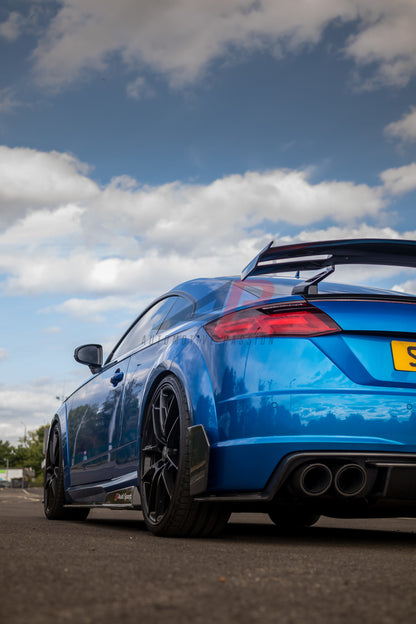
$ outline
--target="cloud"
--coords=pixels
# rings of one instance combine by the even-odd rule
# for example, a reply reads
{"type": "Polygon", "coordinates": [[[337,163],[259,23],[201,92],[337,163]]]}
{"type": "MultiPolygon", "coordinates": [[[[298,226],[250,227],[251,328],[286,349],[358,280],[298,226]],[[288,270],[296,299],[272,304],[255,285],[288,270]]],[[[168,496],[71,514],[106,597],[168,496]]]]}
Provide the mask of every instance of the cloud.
{"type": "Polygon", "coordinates": [[[148,84],[145,78],[140,76],[133,81],[128,84],[126,88],[127,95],[131,98],[137,100],[154,96],[155,92],[148,84]]]}
{"type": "Polygon", "coordinates": [[[403,167],[389,169],[381,173],[380,177],[384,184],[385,190],[393,195],[399,195],[410,192],[416,189],[416,163],[411,164],[403,167]]]}
{"type": "Polygon", "coordinates": [[[76,319],[87,321],[93,323],[102,323],[105,319],[104,314],[110,311],[119,310],[127,310],[130,314],[135,315],[139,310],[144,308],[145,304],[143,300],[140,301],[140,297],[128,296],[121,297],[119,296],[107,296],[109,297],[85,298],[71,298],[60,304],[40,310],[45,313],[57,312],[67,314],[76,319]]]}
{"type": "MultiPolygon", "coordinates": [[[[290,226],[303,227],[300,237],[341,238],[347,230],[354,236],[370,236],[366,220],[383,223],[390,198],[416,189],[416,163],[382,172],[380,185],[373,187],[335,180],[313,181],[314,169],[296,170],[280,169],[227,176],[205,185],[176,182],[155,187],[141,185],[135,180],[126,176],[115,179],[105,187],[99,187],[87,176],[88,168],[71,155],[18,148],[0,148],[0,192],[7,210],[2,214],[4,230],[0,234],[0,287],[4,294],[18,295],[59,294],[67,297],[63,303],[55,305],[54,310],[79,318],[101,321],[117,307],[132,310],[145,299],[159,294],[180,282],[194,277],[222,275],[226,265],[228,274],[237,274],[252,256],[270,240],[290,226]]],[[[381,237],[396,237],[394,230],[385,230],[381,237]]],[[[374,231],[381,231],[375,224],[374,231]]]]}
{"type": "Polygon", "coordinates": [[[4,226],[29,213],[33,210],[41,208],[48,208],[71,201],[81,202],[89,199],[98,192],[98,187],[92,180],[86,177],[87,167],[70,154],[54,152],[42,152],[27,148],[10,148],[6,146],[0,146],[0,203],[2,207],[0,215],[0,226],[4,226]]]}
{"type": "Polygon", "coordinates": [[[416,141],[416,107],[414,106],[410,108],[410,112],[406,114],[398,121],[392,122],[385,128],[385,132],[387,136],[394,138],[399,139],[404,142],[409,142],[416,141]]]}
{"type": "Polygon", "coordinates": [[[58,334],[62,332],[62,328],[58,326],[51,326],[46,328],[42,331],[47,334],[54,335],[58,334]]]}
{"type": "Polygon", "coordinates": [[[359,66],[370,69],[370,73],[366,80],[366,86],[371,89],[382,85],[404,87],[416,73],[416,40],[414,35],[416,23],[416,3],[412,0],[379,0],[375,2],[371,0],[362,0],[357,4],[358,32],[350,36],[345,49],[346,55],[352,58],[359,66]]]}
{"type": "MultiPolygon", "coordinates": [[[[3,231],[0,235],[0,272],[3,277],[0,286],[6,294],[60,293],[71,298],[65,310],[77,316],[82,308],[75,303],[87,294],[101,300],[101,310],[91,309],[95,304],[82,303],[92,318],[100,318],[102,311],[116,305],[111,297],[136,293],[137,297],[157,294],[181,281],[194,277],[223,274],[225,265],[230,272],[237,272],[272,236],[271,227],[342,224],[352,227],[366,218],[381,218],[386,205],[383,186],[375,187],[344,181],[313,181],[313,170],[275,170],[226,176],[206,185],[174,183],[153,187],[141,185],[130,177],[120,177],[101,189],[86,174],[87,168],[71,155],[41,152],[20,148],[0,148],[0,194],[5,210],[2,214],[3,231]]],[[[384,176],[390,192],[395,192],[395,181],[385,171],[384,176]]],[[[403,175],[399,170],[392,170],[398,179],[403,175]]]]}
{"type": "Polygon", "coordinates": [[[6,349],[0,347],[0,362],[8,359],[9,355],[6,349]]]}
{"type": "MultiPolygon", "coordinates": [[[[320,0],[311,7],[309,2],[301,0],[302,6],[295,10],[269,0],[254,4],[251,0],[228,0],[226,4],[218,0],[202,0],[196,4],[193,0],[161,0],[156,3],[151,0],[119,0],[116,5],[110,0],[65,0],[64,4],[50,25],[34,54],[36,70],[40,83],[53,85],[74,80],[86,70],[103,70],[111,55],[119,53],[125,64],[132,69],[147,67],[167,76],[171,84],[179,85],[191,82],[200,76],[212,60],[226,53],[230,46],[251,50],[264,48],[268,43],[275,43],[279,36],[284,36],[292,48],[317,39],[328,17],[323,9],[327,3],[320,0]]],[[[335,12],[329,11],[331,17],[335,12]]]]}
{"type": "Polygon", "coordinates": [[[0,90],[0,113],[9,113],[22,106],[22,104],[17,98],[14,91],[11,87],[6,87],[0,90]]]}
{"type": "Polygon", "coordinates": [[[407,239],[416,239],[416,231],[403,232],[399,232],[390,227],[381,227],[364,223],[358,225],[350,226],[331,226],[319,229],[305,229],[297,232],[295,236],[284,235],[279,237],[279,244],[289,244],[293,242],[307,242],[312,240],[316,241],[331,240],[354,238],[407,239]]]}
{"type": "MultiPolygon", "coordinates": [[[[139,0],[62,0],[61,7],[49,24],[33,53],[34,69],[39,84],[58,88],[83,77],[92,71],[105,72],[110,60],[117,56],[131,74],[142,76],[145,69],[166,77],[172,86],[179,87],[201,78],[213,62],[226,56],[238,59],[245,54],[257,51],[268,51],[278,57],[288,53],[297,53],[306,46],[312,46],[320,42],[328,24],[348,24],[353,31],[344,48],[345,55],[370,72],[367,85],[405,85],[416,70],[416,45],[414,35],[416,20],[416,6],[413,0],[380,0],[376,3],[372,0],[324,0],[288,2],[241,0],[200,0],[196,3],[192,0],[139,0]]],[[[129,82],[130,95],[142,95],[141,78],[129,82]]]]}
{"type": "Polygon", "coordinates": [[[0,37],[2,37],[8,41],[11,42],[15,40],[20,36],[24,22],[22,15],[15,11],[12,11],[9,15],[7,20],[0,23],[0,37]]]}
{"type": "Polygon", "coordinates": [[[34,430],[50,422],[60,403],[56,400],[57,390],[56,384],[51,381],[43,380],[38,380],[32,384],[27,384],[24,388],[21,386],[11,386],[0,384],[0,439],[9,440],[12,444],[16,444],[19,438],[23,437],[25,432],[34,430]]]}

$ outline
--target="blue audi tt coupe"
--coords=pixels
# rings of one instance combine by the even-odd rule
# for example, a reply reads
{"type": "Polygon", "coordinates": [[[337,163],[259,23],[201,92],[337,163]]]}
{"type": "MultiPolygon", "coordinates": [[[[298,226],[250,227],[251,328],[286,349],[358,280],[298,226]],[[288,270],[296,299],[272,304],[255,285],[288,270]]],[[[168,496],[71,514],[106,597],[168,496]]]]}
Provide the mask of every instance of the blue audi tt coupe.
{"type": "Polygon", "coordinates": [[[93,343],[76,348],[75,360],[89,366],[93,376],[67,398],[53,418],[47,442],[44,487],[44,510],[48,519],[85,519],[92,507],[141,510],[149,531],[162,536],[213,536],[223,529],[231,512],[248,511],[265,512],[280,527],[310,526],[322,515],[339,518],[416,516],[416,297],[393,291],[343,285],[325,279],[340,265],[381,265],[416,268],[416,241],[358,239],[279,246],[268,245],[237,277],[197,279],[181,284],[156,300],[137,318],[104,361],[102,346],[93,343]]]}

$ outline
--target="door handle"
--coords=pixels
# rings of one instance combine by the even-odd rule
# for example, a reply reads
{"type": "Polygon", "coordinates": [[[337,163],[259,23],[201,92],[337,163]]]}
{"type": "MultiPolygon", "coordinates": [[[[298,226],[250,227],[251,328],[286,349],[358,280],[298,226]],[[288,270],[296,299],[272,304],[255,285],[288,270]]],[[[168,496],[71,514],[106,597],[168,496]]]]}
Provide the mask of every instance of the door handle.
{"type": "Polygon", "coordinates": [[[115,373],[110,379],[111,384],[115,387],[122,381],[124,377],[124,373],[119,369],[118,368],[115,372],[115,373]]]}

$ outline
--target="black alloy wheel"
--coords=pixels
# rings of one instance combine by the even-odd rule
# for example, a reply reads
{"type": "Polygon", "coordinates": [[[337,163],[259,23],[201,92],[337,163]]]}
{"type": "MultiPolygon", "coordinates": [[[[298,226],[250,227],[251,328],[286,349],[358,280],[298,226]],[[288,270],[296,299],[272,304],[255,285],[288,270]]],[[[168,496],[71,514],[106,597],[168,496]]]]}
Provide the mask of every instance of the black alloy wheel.
{"type": "Polygon", "coordinates": [[[89,513],[89,508],[77,508],[65,507],[65,498],[63,474],[62,447],[60,428],[58,422],[54,422],[49,439],[45,460],[44,483],[44,512],[47,518],[53,520],[85,520],[89,513]]]}
{"type": "Polygon", "coordinates": [[[145,413],[142,431],[141,456],[141,496],[143,517],[147,526],[155,535],[168,536],[214,536],[225,526],[229,516],[228,510],[221,505],[196,503],[190,495],[190,471],[188,429],[190,422],[189,410],[184,390],[175,376],[169,375],[162,379],[154,391],[145,413]]]}

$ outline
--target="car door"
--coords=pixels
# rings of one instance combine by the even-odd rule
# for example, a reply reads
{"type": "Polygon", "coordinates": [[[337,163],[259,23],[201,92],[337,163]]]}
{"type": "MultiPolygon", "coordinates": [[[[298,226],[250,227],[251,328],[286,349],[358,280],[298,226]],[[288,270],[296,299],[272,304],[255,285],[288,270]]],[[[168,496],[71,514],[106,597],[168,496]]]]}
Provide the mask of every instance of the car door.
{"type": "Polygon", "coordinates": [[[158,347],[153,341],[170,311],[178,305],[178,296],[168,296],[156,302],[137,319],[116,346],[102,370],[78,390],[68,401],[68,445],[71,485],[75,486],[98,482],[122,476],[130,471],[137,469],[138,443],[138,419],[140,399],[140,390],[147,375],[157,357],[158,347]],[[131,358],[136,351],[145,352],[145,357],[136,358],[133,365],[136,375],[127,376],[131,358]]]}
{"type": "Polygon", "coordinates": [[[128,359],[106,366],[68,399],[68,446],[71,486],[108,480],[114,477],[115,461],[115,455],[119,434],[122,399],[125,379],[128,365],[128,359]]]}

